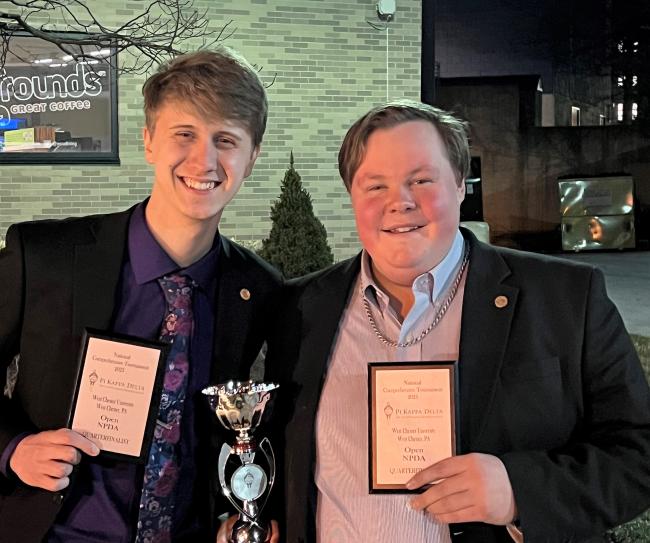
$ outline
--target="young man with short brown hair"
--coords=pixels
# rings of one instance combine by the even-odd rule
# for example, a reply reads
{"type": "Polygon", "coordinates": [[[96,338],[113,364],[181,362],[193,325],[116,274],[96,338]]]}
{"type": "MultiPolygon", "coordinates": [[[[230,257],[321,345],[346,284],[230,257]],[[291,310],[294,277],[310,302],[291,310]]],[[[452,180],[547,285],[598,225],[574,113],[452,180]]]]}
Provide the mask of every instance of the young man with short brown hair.
{"type": "Polygon", "coordinates": [[[383,541],[398,543],[505,543],[524,540],[530,543],[603,541],[603,531],[642,512],[650,503],[650,393],[635,351],[618,312],[606,294],[603,273],[589,266],[483,244],[458,225],[470,150],[464,123],[431,106],[407,100],[377,106],[357,120],[347,133],[339,157],[340,173],[348,189],[363,250],[358,256],[288,284],[282,328],[288,331],[281,359],[267,363],[268,376],[282,386],[275,415],[285,428],[283,453],[286,539],[289,543],[383,541]],[[407,458],[387,465],[408,474],[402,483],[416,494],[369,494],[368,362],[416,363],[431,361],[458,361],[456,455],[436,462],[424,454],[413,463],[412,447],[419,447],[431,428],[420,414],[435,406],[407,396],[419,379],[416,369],[410,382],[395,380],[395,401],[411,401],[413,419],[391,427],[407,458]]]}

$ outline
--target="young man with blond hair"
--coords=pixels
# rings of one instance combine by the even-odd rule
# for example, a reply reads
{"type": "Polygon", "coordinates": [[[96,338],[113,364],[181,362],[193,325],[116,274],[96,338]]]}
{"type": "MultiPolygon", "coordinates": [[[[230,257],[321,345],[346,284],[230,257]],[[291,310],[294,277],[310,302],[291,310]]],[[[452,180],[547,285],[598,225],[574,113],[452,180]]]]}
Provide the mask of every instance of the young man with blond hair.
{"type": "Polygon", "coordinates": [[[17,380],[10,396],[0,400],[0,543],[148,542],[216,541],[214,469],[218,452],[213,449],[212,415],[199,397],[203,386],[230,379],[245,379],[268,332],[280,280],[278,273],[249,251],[218,234],[220,215],[249,175],[258,156],[267,120],[267,97],[257,73],[245,59],[225,47],[214,52],[203,51],[176,57],[148,79],[143,88],[146,125],[143,131],[145,158],[155,169],[151,197],[126,211],[105,215],[18,224],[8,229],[6,247],[0,254],[0,368],[2,376],[13,360],[18,360],[17,380]],[[87,327],[156,341],[172,330],[178,343],[181,332],[173,328],[179,313],[184,321],[183,352],[166,361],[162,398],[152,448],[145,466],[98,457],[98,446],[65,426],[74,396],[77,365],[83,331],[87,327]],[[180,286],[174,309],[165,291],[170,283],[180,286]]]}

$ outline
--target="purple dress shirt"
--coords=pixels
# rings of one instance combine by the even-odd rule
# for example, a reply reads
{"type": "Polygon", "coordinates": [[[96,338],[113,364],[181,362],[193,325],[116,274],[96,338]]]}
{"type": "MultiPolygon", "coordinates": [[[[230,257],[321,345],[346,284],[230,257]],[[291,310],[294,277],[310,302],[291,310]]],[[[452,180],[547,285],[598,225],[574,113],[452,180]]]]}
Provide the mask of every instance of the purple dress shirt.
{"type": "MultiPolygon", "coordinates": [[[[96,459],[85,457],[79,467],[79,471],[54,525],[46,538],[46,543],[79,543],[93,541],[116,543],[130,543],[134,540],[143,475],[143,466],[131,463],[96,459]]],[[[181,468],[174,517],[173,538],[191,535],[198,527],[196,508],[191,505],[196,472],[195,465],[197,438],[194,429],[194,399],[208,383],[210,375],[216,289],[216,267],[220,245],[218,233],[212,248],[202,259],[182,271],[198,284],[193,297],[194,326],[190,348],[190,374],[181,430],[180,451],[181,468]]],[[[165,311],[165,299],[156,278],[179,270],[178,266],[164,251],[151,234],[144,216],[146,202],[136,208],[130,221],[128,233],[128,253],[122,267],[121,279],[117,294],[113,331],[150,340],[158,340],[165,311]]]]}

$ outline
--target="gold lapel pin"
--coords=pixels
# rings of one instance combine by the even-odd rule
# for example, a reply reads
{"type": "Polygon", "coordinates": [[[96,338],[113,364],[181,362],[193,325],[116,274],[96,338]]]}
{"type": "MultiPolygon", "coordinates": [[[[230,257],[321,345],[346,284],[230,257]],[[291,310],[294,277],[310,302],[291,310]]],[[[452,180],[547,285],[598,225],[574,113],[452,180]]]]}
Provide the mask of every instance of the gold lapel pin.
{"type": "Polygon", "coordinates": [[[240,297],[245,301],[246,301],[250,300],[251,296],[251,294],[249,290],[245,288],[244,288],[240,290],[240,297]]]}
{"type": "Polygon", "coordinates": [[[507,297],[503,295],[499,295],[494,299],[494,303],[496,307],[500,309],[505,307],[508,305],[509,301],[507,297]]]}

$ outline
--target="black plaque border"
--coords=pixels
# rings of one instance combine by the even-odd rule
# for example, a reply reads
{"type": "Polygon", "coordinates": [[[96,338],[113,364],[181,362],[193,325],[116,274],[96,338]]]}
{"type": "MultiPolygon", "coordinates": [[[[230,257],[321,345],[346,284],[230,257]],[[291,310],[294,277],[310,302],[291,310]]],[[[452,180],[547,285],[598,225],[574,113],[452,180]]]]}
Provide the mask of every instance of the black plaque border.
{"type": "Polygon", "coordinates": [[[422,488],[411,490],[407,489],[405,485],[388,484],[384,485],[377,483],[375,479],[375,453],[377,445],[374,429],[375,423],[374,394],[375,376],[377,372],[396,369],[411,369],[415,371],[425,369],[439,369],[449,373],[451,395],[450,396],[450,405],[452,428],[451,434],[452,440],[451,447],[453,456],[457,453],[457,445],[460,441],[459,428],[458,373],[457,369],[458,365],[457,361],[406,361],[402,362],[368,362],[368,456],[369,494],[416,494],[422,492],[422,488]]]}
{"type": "Polygon", "coordinates": [[[109,459],[138,463],[142,464],[146,461],[152,441],[159,410],[160,402],[162,393],[165,365],[170,345],[162,342],[145,340],[138,337],[121,334],[89,328],[84,329],[78,364],[74,395],[70,410],[68,415],[67,428],[71,428],[75,413],[84,366],[90,338],[96,338],[150,348],[158,351],[159,355],[154,385],[141,448],[139,456],[135,456],[104,450],[100,451],[99,457],[109,459]]]}

